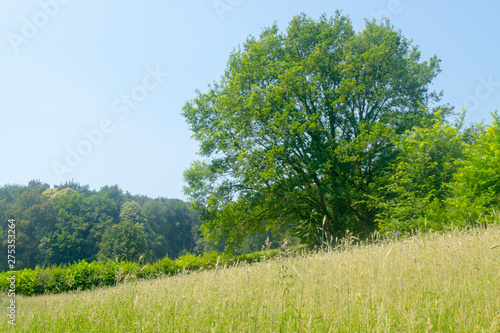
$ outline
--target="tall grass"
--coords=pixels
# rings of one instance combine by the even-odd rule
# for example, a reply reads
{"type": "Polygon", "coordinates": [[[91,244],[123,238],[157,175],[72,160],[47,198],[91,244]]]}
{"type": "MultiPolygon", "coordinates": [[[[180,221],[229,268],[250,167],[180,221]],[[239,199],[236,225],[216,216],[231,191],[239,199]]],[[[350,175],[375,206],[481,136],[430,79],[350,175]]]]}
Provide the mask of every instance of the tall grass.
{"type": "MultiPolygon", "coordinates": [[[[232,268],[220,268],[148,281],[136,281],[114,287],[82,292],[31,297],[17,296],[18,313],[16,329],[20,332],[500,332],[500,245],[500,227],[490,227],[444,234],[420,235],[401,240],[389,240],[370,245],[346,245],[341,249],[293,258],[283,257],[255,264],[242,264],[232,268]]],[[[0,324],[0,331],[10,331],[5,315],[0,324]]],[[[5,313],[7,298],[2,294],[1,307],[5,313]]]]}

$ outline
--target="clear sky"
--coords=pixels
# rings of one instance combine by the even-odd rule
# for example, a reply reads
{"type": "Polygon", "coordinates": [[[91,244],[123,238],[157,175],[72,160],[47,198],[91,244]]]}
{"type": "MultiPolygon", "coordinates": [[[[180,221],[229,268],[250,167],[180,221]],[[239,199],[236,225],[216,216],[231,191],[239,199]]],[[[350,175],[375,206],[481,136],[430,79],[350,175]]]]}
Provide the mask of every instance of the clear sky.
{"type": "Polygon", "coordinates": [[[195,96],[195,88],[205,92],[208,84],[219,80],[226,66],[229,53],[250,35],[258,36],[262,30],[275,22],[283,30],[294,16],[302,12],[316,19],[323,13],[332,16],[338,9],[349,15],[358,31],[363,28],[365,18],[389,17],[393,25],[420,46],[423,60],[435,54],[442,59],[442,72],[434,81],[434,90],[444,90],[443,102],[460,107],[470,105],[468,122],[491,121],[490,113],[500,108],[500,2],[402,0],[350,1],[289,0],[285,1],[243,0],[147,0],[143,1],[49,0],[0,0],[0,184],[26,184],[33,178],[53,185],[73,179],[96,190],[105,185],[117,185],[133,194],[184,199],[182,173],[197,157],[197,146],[181,114],[182,105],[195,96]]]}

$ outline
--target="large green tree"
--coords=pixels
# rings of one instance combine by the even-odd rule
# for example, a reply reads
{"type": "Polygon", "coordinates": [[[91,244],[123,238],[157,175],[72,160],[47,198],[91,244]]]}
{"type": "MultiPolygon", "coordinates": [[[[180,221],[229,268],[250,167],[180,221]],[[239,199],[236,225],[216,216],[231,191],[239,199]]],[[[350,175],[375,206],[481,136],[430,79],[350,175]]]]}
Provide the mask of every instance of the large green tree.
{"type": "Polygon", "coordinates": [[[245,234],[292,227],[304,242],[318,242],[323,230],[329,237],[341,236],[347,228],[363,236],[373,230],[378,209],[371,198],[378,186],[376,181],[395,158],[394,138],[433,114],[425,108],[439,99],[440,95],[429,90],[430,83],[439,71],[439,61],[435,56],[427,61],[421,61],[418,49],[387,22],[367,21],[364,31],[355,32],[348,17],[337,13],[335,17],[313,20],[304,15],[296,16],[283,33],[275,26],[264,29],[259,39],[252,37],[230,55],[227,68],[220,82],[212,84],[206,93],[197,92],[197,96],[183,107],[183,114],[200,145],[202,160],[194,162],[185,173],[186,189],[200,213],[205,234],[214,239],[223,239],[230,245],[236,245],[245,234]]]}

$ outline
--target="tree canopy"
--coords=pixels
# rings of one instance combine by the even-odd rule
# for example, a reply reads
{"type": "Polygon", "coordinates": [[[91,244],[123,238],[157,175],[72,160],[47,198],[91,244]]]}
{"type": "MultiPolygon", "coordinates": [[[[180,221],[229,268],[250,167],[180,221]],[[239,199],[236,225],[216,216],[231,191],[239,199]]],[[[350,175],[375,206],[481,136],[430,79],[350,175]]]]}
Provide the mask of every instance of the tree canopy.
{"type": "MultiPolygon", "coordinates": [[[[176,258],[184,251],[193,252],[204,249],[203,247],[197,248],[197,243],[202,244],[199,228],[200,223],[196,212],[189,209],[190,204],[177,199],[158,198],[154,199],[143,196],[134,196],[124,192],[117,186],[104,186],[99,191],[91,190],[86,186],[71,182],[53,188],[38,181],[31,181],[28,186],[16,185],[6,185],[0,188],[0,221],[14,219],[16,228],[16,267],[20,269],[41,266],[65,264],[80,260],[113,259],[137,260],[142,257],[147,261],[152,261],[166,257],[176,258]]],[[[0,224],[0,232],[3,236],[1,246],[7,254],[7,226],[0,224]]],[[[0,263],[0,270],[6,270],[7,259],[0,263]]]]}
{"type": "MultiPolygon", "coordinates": [[[[364,30],[355,32],[349,18],[338,12],[332,19],[322,15],[317,21],[303,15],[295,16],[283,33],[276,25],[263,30],[259,38],[249,37],[244,44],[230,54],[226,70],[220,81],[209,86],[208,92],[197,91],[197,97],[185,104],[183,114],[200,145],[201,160],[195,161],[185,173],[186,193],[191,196],[204,224],[202,228],[206,236],[227,241],[229,245],[238,244],[247,233],[290,228],[305,242],[318,243],[324,232],[329,237],[340,237],[348,229],[363,236],[374,230],[380,207],[373,197],[381,185],[379,181],[398,155],[394,138],[433,117],[432,104],[440,100],[440,94],[429,89],[432,80],[440,71],[439,60],[436,56],[421,62],[419,50],[387,21],[367,21],[364,30]]],[[[443,107],[444,114],[450,110],[443,107]]]]}

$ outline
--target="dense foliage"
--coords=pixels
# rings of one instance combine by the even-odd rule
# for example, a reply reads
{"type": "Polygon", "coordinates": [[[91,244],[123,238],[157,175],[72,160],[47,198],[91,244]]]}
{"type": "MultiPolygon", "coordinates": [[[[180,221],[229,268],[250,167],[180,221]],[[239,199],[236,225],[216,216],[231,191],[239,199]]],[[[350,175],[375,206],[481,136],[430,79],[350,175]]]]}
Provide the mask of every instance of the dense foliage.
{"type": "Polygon", "coordinates": [[[475,124],[463,129],[463,112],[455,124],[444,123],[437,114],[432,126],[414,128],[403,135],[397,145],[399,156],[388,171],[378,194],[379,206],[382,210],[378,215],[379,229],[386,232],[411,231],[442,230],[451,225],[463,227],[487,222],[493,213],[500,208],[500,117],[493,113],[493,120],[489,125],[475,124]]]}
{"type": "MultiPolygon", "coordinates": [[[[227,68],[220,82],[213,84],[206,93],[199,92],[197,97],[185,105],[183,113],[193,132],[193,137],[200,142],[200,154],[204,159],[193,163],[185,173],[186,191],[193,199],[203,221],[205,234],[214,239],[226,239],[230,245],[237,245],[247,232],[270,230],[278,231],[289,226],[304,242],[319,243],[322,237],[341,237],[348,229],[365,237],[377,229],[377,215],[381,211],[375,199],[381,185],[379,181],[398,158],[396,143],[401,135],[416,126],[426,126],[435,111],[427,107],[440,100],[440,94],[429,90],[432,79],[439,73],[439,60],[435,56],[426,61],[421,61],[418,49],[387,22],[367,21],[364,31],[355,32],[348,17],[338,14],[332,18],[322,17],[316,21],[303,15],[295,17],[283,33],[275,25],[264,30],[258,39],[251,37],[237,50],[230,55],[227,68]]],[[[442,113],[449,114],[449,108],[442,107],[442,113]]]]}
{"type": "MultiPolygon", "coordinates": [[[[190,204],[177,199],[158,198],[154,199],[143,196],[134,196],[124,192],[116,186],[106,186],[97,191],[73,182],[53,188],[38,181],[31,181],[28,186],[14,185],[6,185],[0,188],[0,220],[5,222],[0,225],[2,237],[2,252],[7,254],[7,240],[6,231],[8,219],[15,219],[16,243],[16,269],[33,268],[37,266],[57,265],[82,260],[90,262],[97,259],[142,260],[150,262],[169,256],[175,258],[184,253],[197,251],[196,241],[200,242],[199,228],[200,223],[196,212],[189,209],[190,204]]],[[[6,270],[7,260],[1,260],[0,270],[6,270]]]]}
{"type": "Polygon", "coordinates": [[[264,30],[259,38],[251,37],[230,55],[227,68],[220,82],[215,82],[205,94],[197,90],[197,97],[185,104],[183,114],[200,146],[201,160],[195,161],[185,173],[186,194],[190,195],[203,223],[204,235],[214,240],[225,240],[230,247],[237,247],[247,234],[269,230],[278,233],[289,230],[305,243],[316,244],[342,238],[348,230],[361,238],[377,230],[388,232],[441,229],[450,224],[463,226],[476,220],[479,215],[491,213],[498,203],[500,191],[498,162],[499,150],[498,118],[489,126],[476,125],[466,128],[463,123],[464,113],[459,114],[456,123],[451,122],[454,110],[447,105],[437,105],[442,95],[430,90],[431,82],[440,71],[437,56],[421,62],[419,49],[386,21],[367,21],[364,30],[355,32],[348,17],[337,13],[336,17],[313,20],[304,15],[296,16],[283,33],[275,25],[264,30]]]}

